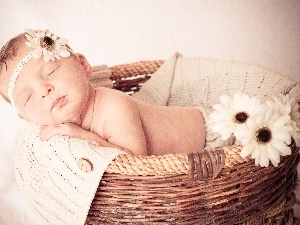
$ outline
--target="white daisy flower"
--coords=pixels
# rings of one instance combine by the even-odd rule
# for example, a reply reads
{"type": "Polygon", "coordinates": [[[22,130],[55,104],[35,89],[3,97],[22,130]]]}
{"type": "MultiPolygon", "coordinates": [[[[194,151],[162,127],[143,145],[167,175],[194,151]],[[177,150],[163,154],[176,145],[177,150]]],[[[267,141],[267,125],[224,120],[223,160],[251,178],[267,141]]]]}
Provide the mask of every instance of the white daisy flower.
{"type": "Polygon", "coordinates": [[[222,139],[225,140],[229,138],[232,134],[236,132],[236,128],[244,124],[250,118],[262,112],[263,110],[263,105],[258,98],[254,97],[250,98],[250,96],[245,94],[237,93],[233,95],[233,99],[226,95],[221,96],[220,99],[221,104],[217,104],[213,105],[214,112],[210,114],[209,122],[211,125],[212,131],[220,134],[222,139]]]}
{"type": "Polygon", "coordinates": [[[293,130],[291,131],[291,135],[295,141],[297,147],[299,147],[300,145],[300,116],[299,107],[298,103],[296,103],[294,98],[290,98],[290,96],[288,95],[281,95],[277,97],[274,97],[270,100],[266,101],[269,107],[272,107],[276,109],[277,113],[281,114],[282,115],[290,115],[291,119],[290,124],[293,130]]]}
{"type": "Polygon", "coordinates": [[[291,116],[292,122],[291,120],[291,125],[293,129],[291,136],[292,136],[295,141],[297,147],[300,147],[300,118],[299,105],[298,103],[294,103],[292,106],[291,116]]]}
{"type": "Polygon", "coordinates": [[[273,112],[279,115],[277,116],[290,115],[291,111],[291,106],[290,102],[287,101],[285,96],[284,95],[280,95],[278,96],[272,97],[272,99],[267,100],[266,103],[267,106],[274,109],[273,112]]]}
{"type": "Polygon", "coordinates": [[[27,29],[25,35],[28,40],[29,41],[24,43],[29,47],[34,48],[34,58],[38,59],[39,58],[43,55],[46,62],[50,60],[55,61],[55,59],[61,59],[61,57],[69,57],[70,55],[71,49],[66,46],[67,42],[68,42],[66,39],[60,38],[56,35],[49,32],[48,30],[44,31],[36,31],[29,29],[27,29]]]}
{"type": "Polygon", "coordinates": [[[285,156],[291,154],[291,150],[289,146],[288,146],[291,142],[291,134],[292,128],[290,124],[291,117],[288,115],[284,115],[280,116],[276,111],[274,107],[271,107],[263,113],[255,116],[248,120],[243,127],[238,127],[235,134],[237,139],[242,142],[243,148],[240,154],[243,158],[251,154],[251,158],[255,160],[255,164],[263,167],[267,167],[269,165],[269,161],[271,161],[273,165],[277,167],[280,161],[280,156],[285,156]]]}
{"type": "Polygon", "coordinates": [[[299,104],[294,100],[296,99],[292,98],[288,95],[283,95],[279,97],[274,99],[275,104],[278,105],[282,102],[283,105],[290,108],[289,112],[286,110],[285,112],[289,114],[291,117],[291,126],[293,130],[292,129],[291,135],[295,141],[297,147],[300,147],[300,119],[299,104]]]}

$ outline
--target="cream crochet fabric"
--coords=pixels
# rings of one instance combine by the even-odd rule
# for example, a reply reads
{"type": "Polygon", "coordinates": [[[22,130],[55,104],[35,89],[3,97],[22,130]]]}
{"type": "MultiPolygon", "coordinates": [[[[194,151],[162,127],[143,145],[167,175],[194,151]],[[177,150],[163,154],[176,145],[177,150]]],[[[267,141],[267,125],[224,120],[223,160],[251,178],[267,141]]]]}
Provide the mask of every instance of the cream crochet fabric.
{"type": "Polygon", "coordinates": [[[92,201],[102,176],[110,162],[118,155],[123,153],[117,149],[100,147],[90,141],[81,140],[67,137],[60,136],[52,137],[49,141],[41,142],[39,138],[39,126],[31,124],[27,124],[23,130],[18,146],[15,162],[15,175],[20,191],[24,194],[27,201],[33,209],[38,217],[40,224],[67,225],[80,225],[84,224],[92,201]],[[79,164],[80,160],[84,160],[92,167],[91,171],[82,170],[79,164]]]}
{"type": "Polygon", "coordinates": [[[230,95],[238,91],[244,92],[250,95],[259,97],[263,100],[278,93],[288,94],[300,103],[300,82],[288,78],[283,75],[258,66],[234,61],[229,61],[197,57],[184,57],[180,54],[176,53],[159,68],[151,79],[145,83],[139,92],[134,94],[133,97],[154,104],[161,105],[194,106],[211,106],[219,102],[220,95],[228,94],[230,95]]]}

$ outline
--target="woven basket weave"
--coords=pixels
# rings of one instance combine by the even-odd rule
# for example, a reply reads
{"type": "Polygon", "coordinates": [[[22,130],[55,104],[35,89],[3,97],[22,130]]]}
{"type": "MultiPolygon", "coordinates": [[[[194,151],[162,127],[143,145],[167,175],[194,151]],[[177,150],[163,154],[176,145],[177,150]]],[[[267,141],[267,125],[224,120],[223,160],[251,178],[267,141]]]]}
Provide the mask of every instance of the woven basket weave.
{"type": "MultiPolygon", "coordinates": [[[[299,151],[293,141],[290,147],[293,155],[281,158],[281,162],[278,167],[270,166],[266,168],[255,166],[253,161],[248,158],[242,159],[240,156],[241,146],[235,145],[209,151],[202,151],[190,154],[173,154],[157,156],[134,156],[122,155],[117,157],[109,166],[104,174],[90,208],[86,224],[178,224],[182,225],[209,224],[222,224],[231,225],[235,224],[252,225],[260,224],[273,225],[280,224],[284,225],[299,224],[299,220],[295,218],[292,208],[296,200],[294,191],[297,185],[297,167],[299,160],[299,151]]],[[[114,88],[130,94],[139,90],[142,83],[146,82],[157,69],[162,65],[163,61],[140,61],[142,62],[111,67],[114,88]]]]}

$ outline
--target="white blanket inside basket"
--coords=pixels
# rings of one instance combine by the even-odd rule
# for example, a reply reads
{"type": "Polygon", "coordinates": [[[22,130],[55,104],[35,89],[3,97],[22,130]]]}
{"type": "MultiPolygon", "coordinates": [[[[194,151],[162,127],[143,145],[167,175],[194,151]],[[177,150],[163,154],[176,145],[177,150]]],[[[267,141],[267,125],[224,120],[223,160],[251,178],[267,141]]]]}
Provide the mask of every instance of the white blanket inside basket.
{"type": "Polygon", "coordinates": [[[153,104],[161,105],[192,106],[211,106],[219,102],[219,96],[226,94],[231,95],[238,91],[244,92],[252,96],[256,96],[261,98],[261,100],[280,93],[288,94],[300,103],[300,83],[283,75],[258,66],[234,61],[225,61],[213,59],[196,57],[184,57],[180,54],[176,53],[159,68],[149,81],[146,82],[139,92],[134,94],[133,97],[147,102],[153,104]]]}

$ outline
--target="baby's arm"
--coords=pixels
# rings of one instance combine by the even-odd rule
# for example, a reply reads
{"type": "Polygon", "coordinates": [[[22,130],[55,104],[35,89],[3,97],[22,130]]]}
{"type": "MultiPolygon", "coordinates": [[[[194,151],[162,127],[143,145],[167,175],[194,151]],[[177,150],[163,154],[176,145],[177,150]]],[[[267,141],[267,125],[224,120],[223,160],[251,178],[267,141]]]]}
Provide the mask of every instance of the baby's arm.
{"type": "MultiPolygon", "coordinates": [[[[103,111],[104,110],[106,115],[104,120],[103,127],[99,127],[99,129],[103,129],[103,133],[104,139],[113,144],[121,147],[125,149],[129,149],[134,155],[147,155],[147,149],[146,138],[137,104],[131,97],[123,93],[119,93],[118,91],[109,90],[101,93],[102,97],[102,102],[99,108],[103,111]]],[[[98,112],[97,115],[101,115],[98,112]]]]}
{"type": "Polygon", "coordinates": [[[124,151],[132,155],[132,152],[131,152],[127,149],[122,148],[118,146],[116,146],[106,141],[96,134],[92,132],[88,131],[77,125],[73,123],[65,123],[63,124],[55,125],[43,126],[41,129],[40,134],[40,138],[42,141],[47,140],[56,135],[63,135],[75,138],[94,141],[103,147],[110,147],[119,149],[124,151]]]}

